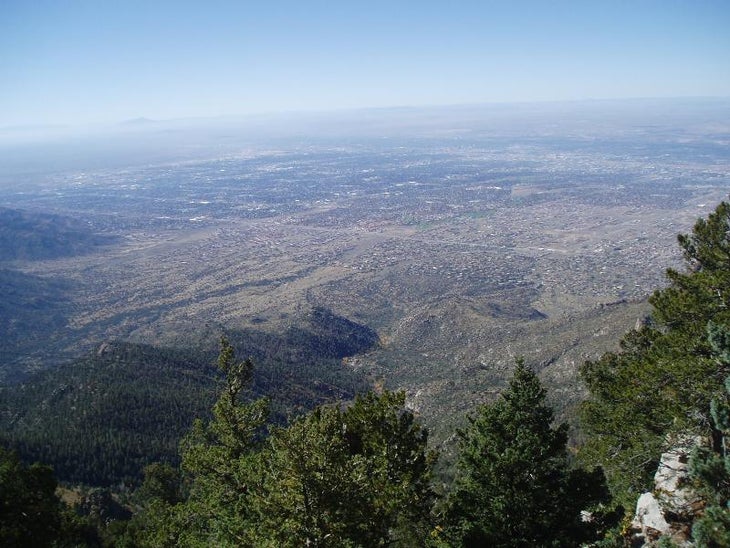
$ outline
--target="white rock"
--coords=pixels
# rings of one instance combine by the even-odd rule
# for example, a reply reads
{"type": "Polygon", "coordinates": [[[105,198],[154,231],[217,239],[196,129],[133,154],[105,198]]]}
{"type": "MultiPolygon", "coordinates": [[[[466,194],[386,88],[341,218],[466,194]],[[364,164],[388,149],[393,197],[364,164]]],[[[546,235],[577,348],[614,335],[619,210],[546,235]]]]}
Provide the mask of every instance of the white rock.
{"type": "Polygon", "coordinates": [[[663,509],[681,515],[689,515],[693,514],[700,499],[696,493],[688,486],[688,479],[689,475],[688,464],[692,448],[703,442],[700,438],[685,438],[682,444],[662,454],[659,466],[654,478],[655,486],[654,491],[663,509]]]}
{"type": "Polygon", "coordinates": [[[687,481],[689,475],[688,464],[692,448],[704,441],[700,438],[687,436],[675,440],[673,448],[661,455],[660,463],[654,478],[654,490],[641,495],[637,501],[636,512],[631,528],[634,533],[633,539],[634,545],[647,547],[654,546],[660,537],[665,536],[681,548],[694,546],[690,540],[692,518],[702,506],[701,498],[689,488],[687,481]],[[674,521],[667,521],[667,517],[674,521]]]}
{"type": "Polygon", "coordinates": [[[632,529],[639,530],[644,538],[655,536],[657,532],[663,534],[670,532],[670,525],[665,518],[659,503],[652,493],[648,492],[642,494],[637,501],[636,511],[634,519],[632,523],[632,529]],[[648,531],[649,528],[654,531],[648,531]]]}

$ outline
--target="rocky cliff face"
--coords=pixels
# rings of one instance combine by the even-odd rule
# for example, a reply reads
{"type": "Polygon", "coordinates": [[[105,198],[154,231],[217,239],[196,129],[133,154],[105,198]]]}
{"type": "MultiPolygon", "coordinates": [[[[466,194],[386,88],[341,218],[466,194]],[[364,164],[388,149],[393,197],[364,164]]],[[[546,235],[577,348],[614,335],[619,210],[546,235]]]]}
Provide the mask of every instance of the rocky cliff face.
{"type": "Polygon", "coordinates": [[[661,539],[671,540],[676,546],[683,547],[695,546],[691,539],[691,530],[694,519],[703,511],[704,503],[689,485],[688,463],[692,449],[704,441],[699,437],[684,437],[673,444],[673,449],[663,453],[654,480],[654,490],[644,493],[638,498],[635,516],[630,529],[632,547],[656,547],[661,539]]]}

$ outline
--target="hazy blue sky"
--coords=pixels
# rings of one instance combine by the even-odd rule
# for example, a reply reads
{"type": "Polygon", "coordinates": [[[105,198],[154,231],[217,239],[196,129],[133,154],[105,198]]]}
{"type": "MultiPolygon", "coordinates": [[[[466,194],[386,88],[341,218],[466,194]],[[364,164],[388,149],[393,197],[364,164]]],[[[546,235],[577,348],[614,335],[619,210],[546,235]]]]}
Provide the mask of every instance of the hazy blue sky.
{"type": "Polygon", "coordinates": [[[476,1],[472,2],[388,1],[238,1],[0,0],[0,125],[118,121],[137,117],[164,118],[301,110],[320,110],[363,107],[635,97],[730,96],[730,0],[476,1]]]}

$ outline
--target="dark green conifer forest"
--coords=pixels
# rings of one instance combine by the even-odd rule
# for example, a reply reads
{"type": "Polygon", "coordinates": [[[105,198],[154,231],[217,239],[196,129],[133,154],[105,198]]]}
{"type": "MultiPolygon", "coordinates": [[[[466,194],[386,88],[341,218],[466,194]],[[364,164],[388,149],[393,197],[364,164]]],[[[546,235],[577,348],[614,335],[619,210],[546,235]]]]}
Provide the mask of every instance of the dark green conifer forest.
{"type": "MultiPolygon", "coordinates": [[[[678,434],[705,441],[695,449],[690,462],[690,483],[703,500],[691,524],[696,546],[730,546],[730,457],[728,453],[730,418],[730,203],[722,202],[708,218],[698,220],[690,234],[678,236],[687,269],[667,271],[668,286],[650,296],[651,314],[643,326],[624,335],[620,350],[583,365],[580,374],[590,393],[580,408],[579,448],[568,445],[568,425],[556,423],[537,373],[518,359],[510,383],[498,398],[475,409],[464,429],[456,432],[458,455],[452,484],[444,485],[435,480],[435,467],[439,457],[403,392],[363,392],[357,379],[341,379],[339,398],[321,401],[308,413],[276,414],[271,396],[261,389],[257,360],[236,358],[235,341],[222,338],[216,371],[186,366],[185,356],[166,357],[169,371],[186,371],[202,408],[191,427],[171,423],[168,427],[184,433],[175,458],[159,448],[160,461],[143,467],[143,460],[131,462],[123,477],[134,485],[134,466],[143,477],[137,489],[124,495],[131,519],[75,515],[56,495],[57,484],[50,467],[23,464],[15,453],[0,448],[0,543],[4,546],[260,546],[264,547],[297,546],[439,546],[629,546],[625,531],[638,495],[649,488],[660,457],[678,434]]],[[[61,445],[37,456],[50,461],[64,452],[61,445]]],[[[169,395],[162,399],[165,405],[192,406],[169,395]]],[[[124,394],[110,394],[114,405],[123,406],[124,394]]],[[[82,445],[80,451],[98,451],[91,445],[82,445]]],[[[366,349],[370,337],[356,343],[366,349]]]]}

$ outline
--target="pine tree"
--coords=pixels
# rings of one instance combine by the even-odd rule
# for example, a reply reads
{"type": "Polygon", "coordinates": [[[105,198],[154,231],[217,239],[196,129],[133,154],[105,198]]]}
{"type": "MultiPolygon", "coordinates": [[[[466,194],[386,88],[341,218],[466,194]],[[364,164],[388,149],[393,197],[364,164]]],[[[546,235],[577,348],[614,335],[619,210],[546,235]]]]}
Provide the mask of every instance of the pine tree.
{"type": "Polygon", "coordinates": [[[0,447],[0,543],[4,548],[25,547],[100,546],[100,541],[97,532],[89,522],[78,517],[56,497],[57,481],[50,467],[40,464],[24,465],[15,453],[0,447]]]}
{"type": "Polygon", "coordinates": [[[271,427],[269,437],[263,436],[268,406],[267,400],[241,401],[251,377],[251,362],[237,362],[230,344],[223,339],[218,366],[226,373],[226,383],[208,424],[198,420],[181,444],[182,459],[181,474],[165,466],[148,466],[144,485],[140,492],[143,507],[127,529],[124,541],[137,546],[297,546],[412,546],[422,544],[430,529],[430,513],[435,498],[429,482],[435,455],[427,450],[427,432],[418,425],[412,413],[405,409],[405,394],[399,393],[368,394],[357,398],[349,407],[322,406],[295,420],[287,427],[271,427]]]}
{"type": "Polygon", "coordinates": [[[494,403],[482,406],[466,431],[459,432],[461,443],[455,484],[448,503],[449,533],[455,544],[463,546],[523,547],[542,546],[575,546],[595,535],[590,524],[581,520],[581,511],[605,498],[606,494],[601,482],[602,474],[572,470],[567,448],[567,425],[552,427],[553,413],[545,401],[546,393],[537,376],[519,360],[509,386],[494,403]]]}
{"type": "Polygon", "coordinates": [[[0,539],[4,546],[50,546],[59,535],[61,524],[61,505],[55,494],[57,484],[52,471],[49,467],[36,464],[29,467],[23,465],[15,454],[0,447],[0,539]]]}
{"type": "MultiPolygon", "coordinates": [[[[712,424],[716,434],[717,443],[713,447],[701,446],[695,449],[689,463],[690,475],[695,481],[697,489],[706,499],[707,505],[703,514],[693,525],[693,539],[701,546],[730,547],[730,376],[725,379],[725,393],[712,400],[711,405],[712,424]]],[[[708,338],[719,362],[730,365],[730,328],[712,323],[708,325],[708,338]]]]}
{"type": "Polygon", "coordinates": [[[430,485],[431,466],[436,457],[427,450],[427,434],[404,407],[405,395],[386,392],[380,395],[370,394],[357,398],[353,405],[343,410],[338,407],[322,407],[273,433],[266,456],[266,494],[260,501],[262,505],[260,531],[266,539],[278,546],[416,546],[422,544],[430,529],[429,517],[434,498],[430,485]]]}
{"type": "Polygon", "coordinates": [[[686,271],[667,270],[670,286],[654,293],[649,299],[652,309],[650,325],[627,334],[622,341],[620,353],[607,353],[598,361],[586,363],[580,370],[591,394],[581,408],[581,422],[589,439],[581,452],[584,461],[604,467],[614,496],[627,509],[633,508],[637,495],[649,487],[667,436],[670,432],[702,429],[711,423],[710,401],[722,394],[724,380],[730,373],[730,364],[716,361],[705,331],[708,322],[726,325],[730,323],[730,203],[722,202],[708,218],[698,220],[691,234],[678,236],[687,266],[686,271]]]}
{"type": "Polygon", "coordinates": [[[437,459],[436,451],[428,449],[428,431],[419,424],[413,412],[407,409],[405,393],[384,391],[380,394],[369,392],[356,398],[355,402],[343,411],[344,433],[352,459],[365,459],[368,479],[367,484],[369,504],[363,512],[363,516],[370,517],[369,531],[376,531],[374,538],[387,540],[389,545],[404,546],[418,545],[431,529],[431,513],[435,498],[431,485],[432,469],[437,459]]]}
{"type": "Polygon", "coordinates": [[[252,534],[256,527],[251,524],[258,518],[255,505],[256,494],[260,489],[262,474],[258,468],[264,428],[268,417],[268,401],[264,399],[251,400],[249,389],[254,365],[250,360],[238,361],[228,339],[222,338],[218,366],[226,376],[222,393],[213,408],[213,419],[207,423],[197,419],[181,444],[183,486],[175,485],[174,476],[168,469],[147,468],[145,486],[150,496],[143,511],[136,517],[131,529],[135,543],[142,546],[232,546],[253,545],[252,534]],[[178,490],[182,487],[186,488],[185,496],[178,490]]]}

